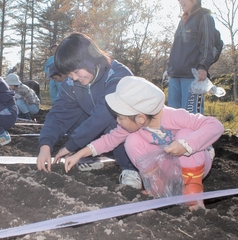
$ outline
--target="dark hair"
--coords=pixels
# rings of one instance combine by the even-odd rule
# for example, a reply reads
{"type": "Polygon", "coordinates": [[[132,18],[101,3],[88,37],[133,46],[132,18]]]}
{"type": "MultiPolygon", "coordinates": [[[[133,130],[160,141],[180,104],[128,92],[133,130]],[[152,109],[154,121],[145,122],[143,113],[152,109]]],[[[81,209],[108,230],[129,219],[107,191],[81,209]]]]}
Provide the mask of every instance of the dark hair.
{"type": "MultiPolygon", "coordinates": [[[[201,6],[201,0],[196,0],[194,1],[198,1],[197,2],[196,6],[197,4],[200,8],[201,6]]],[[[195,2],[193,1],[195,0],[191,0],[191,2],[195,2]]]]}
{"type": "Polygon", "coordinates": [[[97,68],[104,68],[110,63],[110,59],[108,55],[100,49],[94,41],[89,37],[81,33],[71,33],[70,35],[62,40],[56,50],[54,59],[55,65],[58,71],[64,74],[68,74],[71,72],[81,68],[86,70],[94,75],[95,75],[97,68]]]}
{"type": "Polygon", "coordinates": [[[52,73],[50,77],[54,76],[58,76],[61,77],[62,75],[62,74],[58,72],[54,72],[53,75],[52,73]]]}

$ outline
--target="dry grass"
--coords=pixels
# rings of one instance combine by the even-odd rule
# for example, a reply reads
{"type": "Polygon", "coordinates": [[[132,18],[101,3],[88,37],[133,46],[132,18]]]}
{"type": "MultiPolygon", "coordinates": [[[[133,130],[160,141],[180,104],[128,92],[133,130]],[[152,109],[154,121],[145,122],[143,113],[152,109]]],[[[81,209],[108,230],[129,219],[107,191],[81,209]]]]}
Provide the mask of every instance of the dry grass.
{"type": "Polygon", "coordinates": [[[217,101],[215,102],[205,101],[205,115],[214,116],[220,120],[223,124],[225,129],[226,129],[226,132],[232,135],[237,135],[238,133],[238,105],[233,102],[225,102],[217,101]]]}

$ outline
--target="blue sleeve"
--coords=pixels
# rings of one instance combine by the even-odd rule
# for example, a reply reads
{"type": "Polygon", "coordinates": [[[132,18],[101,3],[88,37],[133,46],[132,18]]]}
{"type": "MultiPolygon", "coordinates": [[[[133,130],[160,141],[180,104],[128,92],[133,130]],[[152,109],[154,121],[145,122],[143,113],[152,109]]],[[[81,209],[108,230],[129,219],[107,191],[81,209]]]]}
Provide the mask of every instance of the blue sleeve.
{"type": "Polygon", "coordinates": [[[52,151],[55,143],[63,137],[78,120],[84,113],[78,104],[75,98],[72,90],[67,86],[66,82],[62,82],[60,94],[58,98],[54,103],[53,107],[52,107],[47,115],[43,126],[40,134],[38,148],[44,145],[48,145],[52,151]]]}

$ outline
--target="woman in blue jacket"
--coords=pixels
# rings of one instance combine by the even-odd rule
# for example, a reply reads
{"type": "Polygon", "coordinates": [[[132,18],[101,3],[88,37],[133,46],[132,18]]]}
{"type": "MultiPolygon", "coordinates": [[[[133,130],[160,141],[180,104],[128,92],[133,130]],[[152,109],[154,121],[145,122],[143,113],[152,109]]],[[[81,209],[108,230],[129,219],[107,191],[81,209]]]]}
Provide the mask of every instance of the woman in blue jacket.
{"type": "MultiPolygon", "coordinates": [[[[37,166],[39,170],[51,171],[51,152],[54,145],[57,141],[67,133],[68,140],[63,148],[56,155],[53,164],[62,157],[84,147],[93,140],[115,128],[117,124],[116,119],[116,115],[110,111],[105,101],[105,95],[114,92],[120,79],[126,76],[132,75],[132,73],[127,67],[115,60],[110,59],[108,55],[99,48],[92,39],[85,35],[80,33],[73,33],[61,41],[55,53],[55,65],[60,73],[68,75],[68,78],[62,82],[59,96],[47,116],[39,138],[39,147],[40,151],[37,160],[37,166]],[[47,168],[44,166],[47,162],[47,168]]],[[[113,152],[114,157],[121,168],[122,172],[119,178],[120,183],[139,189],[141,188],[141,180],[139,175],[127,156],[124,148],[124,144],[120,144],[113,152]]]]}

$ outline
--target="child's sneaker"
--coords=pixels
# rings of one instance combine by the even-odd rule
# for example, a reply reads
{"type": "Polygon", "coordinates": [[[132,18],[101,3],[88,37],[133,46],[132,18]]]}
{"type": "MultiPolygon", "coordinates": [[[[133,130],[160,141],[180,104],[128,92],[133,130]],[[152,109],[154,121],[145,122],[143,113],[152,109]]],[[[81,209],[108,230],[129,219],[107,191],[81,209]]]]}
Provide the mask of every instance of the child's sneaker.
{"type": "Polygon", "coordinates": [[[122,184],[130,186],[137,189],[141,189],[142,187],[142,183],[141,178],[138,172],[133,170],[123,170],[119,177],[119,182],[122,184]]]}
{"type": "Polygon", "coordinates": [[[10,141],[11,143],[11,138],[8,132],[6,131],[3,132],[5,133],[0,134],[0,145],[3,145],[1,146],[8,144],[10,141]]]}

